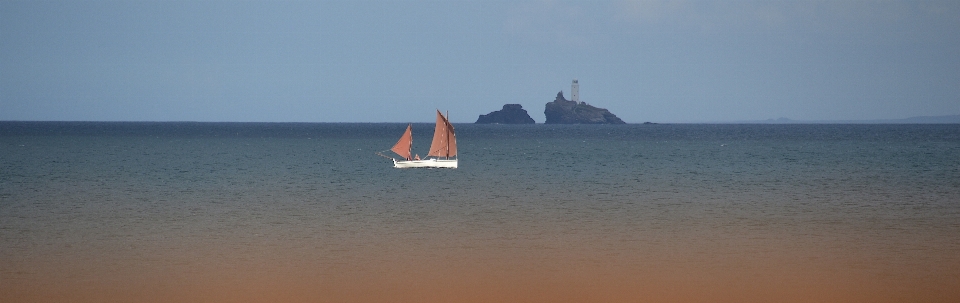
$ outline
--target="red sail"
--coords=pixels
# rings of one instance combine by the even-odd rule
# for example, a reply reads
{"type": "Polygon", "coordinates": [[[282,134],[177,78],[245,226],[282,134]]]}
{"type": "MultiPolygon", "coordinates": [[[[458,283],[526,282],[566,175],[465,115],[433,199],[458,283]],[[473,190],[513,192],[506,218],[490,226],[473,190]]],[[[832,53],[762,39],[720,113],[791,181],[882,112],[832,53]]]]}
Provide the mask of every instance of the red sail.
{"type": "Polygon", "coordinates": [[[394,152],[401,156],[407,160],[411,160],[412,134],[411,127],[408,123],[406,130],[399,140],[391,149],[394,152]]]}
{"type": "Polygon", "coordinates": [[[428,155],[429,156],[444,158],[448,158],[456,156],[457,152],[455,135],[453,125],[438,111],[434,135],[428,155]]]}
{"type": "Polygon", "coordinates": [[[444,121],[446,125],[448,136],[449,141],[448,142],[448,157],[453,157],[457,156],[457,146],[455,133],[454,128],[447,118],[445,116],[444,121]]]}

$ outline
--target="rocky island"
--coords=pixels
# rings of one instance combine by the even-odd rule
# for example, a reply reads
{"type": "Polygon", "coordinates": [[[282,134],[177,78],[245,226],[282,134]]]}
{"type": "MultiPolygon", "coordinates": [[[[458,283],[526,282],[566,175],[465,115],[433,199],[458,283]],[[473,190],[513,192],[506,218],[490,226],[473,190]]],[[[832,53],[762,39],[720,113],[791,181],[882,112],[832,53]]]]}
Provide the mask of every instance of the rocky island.
{"type": "Polygon", "coordinates": [[[480,115],[475,124],[534,124],[535,122],[529,115],[526,110],[524,110],[520,104],[505,104],[501,110],[492,112],[485,115],[480,115]]]}
{"type": "MultiPolygon", "coordinates": [[[[555,101],[546,104],[544,113],[546,117],[545,124],[624,124],[626,123],[606,109],[594,107],[583,102],[565,100],[562,91],[557,94],[555,101]]],[[[573,93],[576,94],[576,89],[573,93]]]]}

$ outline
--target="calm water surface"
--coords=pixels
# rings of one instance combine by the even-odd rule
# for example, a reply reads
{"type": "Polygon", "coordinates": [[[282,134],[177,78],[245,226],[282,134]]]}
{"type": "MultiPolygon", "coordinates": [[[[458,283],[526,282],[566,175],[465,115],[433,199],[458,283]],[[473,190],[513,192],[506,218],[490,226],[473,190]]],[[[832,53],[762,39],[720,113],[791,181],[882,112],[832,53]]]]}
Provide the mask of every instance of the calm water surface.
{"type": "MultiPolygon", "coordinates": [[[[0,302],[169,302],[299,301],[304,302],[703,302],[957,302],[960,298],[960,125],[628,125],[624,126],[456,125],[461,160],[459,169],[394,169],[391,162],[374,154],[393,146],[406,124],[130,123],[0,122],[0,302]]],[[[414,152],[425,155],[433,125],[414,123],[414,152]]]]}

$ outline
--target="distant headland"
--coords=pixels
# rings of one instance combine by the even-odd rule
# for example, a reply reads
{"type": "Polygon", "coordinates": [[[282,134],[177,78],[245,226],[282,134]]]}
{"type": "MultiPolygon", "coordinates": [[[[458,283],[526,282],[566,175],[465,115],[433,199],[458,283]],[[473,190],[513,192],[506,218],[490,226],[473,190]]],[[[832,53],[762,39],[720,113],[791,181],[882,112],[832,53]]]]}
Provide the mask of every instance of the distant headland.
{"type": "Polygon", "coordinates": [[[916,116],[908,118],[898,119],[883,119],[861,120],[797,120],[781,117],[776,119],[758,120],[724,121],[712,122],[703,122],[706,123],[717,123],[726,124],[730,123],[737,124],[960,124],[960,115],[944,115],[940,116],[916,116]]]}
{"type": "MultiPolygon", "coordinates": [[[[579,100],[579,80],[573,79],[571,87],[572,100],[566,100],[561,90],[554,101],[546,103],[544,113],[546,117],[545,124],[627,124],[607,109],[593,106],[579,100]]],[[[480,115],[475,124],[534,124],[535,122],[522,107],[520,104],[505,104],[500,111],[495,111],[485,115],[480,115]]]]}
{"type": "Polygon", "coordinates": [[[480,115],[475,124],[534,124],[535,122],[529,115],[526,110],[522,109],[522,105],[518,104],[505,104],[501,110],[492,112],[485,115],[480,115]]]}
{"type": "Polygon", "coordinates": [[[561,90],[557,95],[555,100],[546,104],[544,113],[546,117],[545,124],[627,124],[607,109],[595,107],[584,102],[570,100],[566,100],[561,90]]]}

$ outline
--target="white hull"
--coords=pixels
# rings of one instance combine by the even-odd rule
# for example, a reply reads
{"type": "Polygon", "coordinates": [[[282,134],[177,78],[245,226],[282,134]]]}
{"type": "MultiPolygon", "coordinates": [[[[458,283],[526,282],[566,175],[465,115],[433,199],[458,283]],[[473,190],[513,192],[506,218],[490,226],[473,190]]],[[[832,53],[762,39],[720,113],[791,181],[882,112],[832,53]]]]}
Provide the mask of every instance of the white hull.
{"type": "Polygon", "coordinates": [[[457,168],[458,164],[458,160],[456,159],[449,160],[439,159],[428,159],[420,160],[402,161],[398,161],[394,158],[394,167],[397,168],[457,168]]]}

